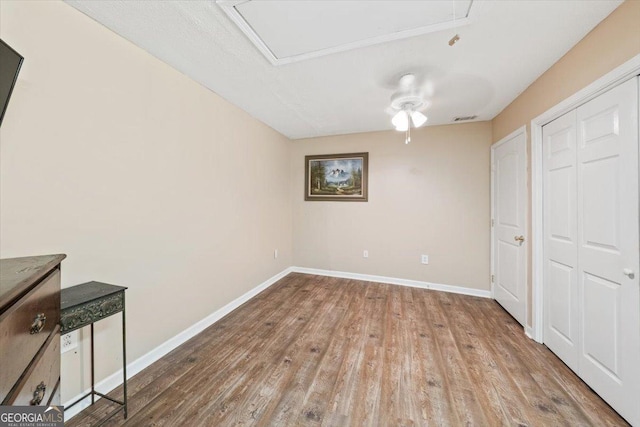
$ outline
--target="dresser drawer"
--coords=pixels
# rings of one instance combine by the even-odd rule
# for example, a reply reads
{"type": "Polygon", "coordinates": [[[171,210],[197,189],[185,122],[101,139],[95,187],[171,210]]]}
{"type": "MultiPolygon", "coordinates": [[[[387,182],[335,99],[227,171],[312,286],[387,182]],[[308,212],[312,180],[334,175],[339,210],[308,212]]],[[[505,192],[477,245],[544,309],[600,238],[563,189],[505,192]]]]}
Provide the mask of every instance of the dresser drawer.
{"type": "Polygon", "coordinates": [[[49,401],[52,393],[56,393],[56,387],[60,377],[60,365],[59,361],[60,353],[60,341],[59,326],[56,326],[54,331],[47,340],[43,347],[33,360],[33,361],[18,383],[16,389],[12,391],[6,400],[6,405],[46,405],[49,401]]]}
{"type": "Polygon", "coordinates": [[[0,380],[0,401],[3,401],[36,354],[58,326],[60,314],[60,269],[55,269],[38,285],[0,316],[0,380]]]}
{"type": "Polygon", "coordinates": [[[49,396],[48,398],[48,402],[46,406],[60,406],[61,404],[61,397],[60,378],[58,378],[57,382],[52,392],[49,396]]]}

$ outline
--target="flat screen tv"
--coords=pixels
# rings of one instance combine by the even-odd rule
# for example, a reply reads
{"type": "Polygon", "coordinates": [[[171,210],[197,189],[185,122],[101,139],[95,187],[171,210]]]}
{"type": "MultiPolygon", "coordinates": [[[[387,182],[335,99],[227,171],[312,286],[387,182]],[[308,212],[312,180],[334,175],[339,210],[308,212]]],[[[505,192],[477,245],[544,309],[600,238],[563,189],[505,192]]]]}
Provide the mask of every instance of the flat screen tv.
{"type": "Polygon", "coordinates": [[[2,125],[2,121],[19,72],[24,58],[7,44],[0,39],[0,126],[2,125]]]}

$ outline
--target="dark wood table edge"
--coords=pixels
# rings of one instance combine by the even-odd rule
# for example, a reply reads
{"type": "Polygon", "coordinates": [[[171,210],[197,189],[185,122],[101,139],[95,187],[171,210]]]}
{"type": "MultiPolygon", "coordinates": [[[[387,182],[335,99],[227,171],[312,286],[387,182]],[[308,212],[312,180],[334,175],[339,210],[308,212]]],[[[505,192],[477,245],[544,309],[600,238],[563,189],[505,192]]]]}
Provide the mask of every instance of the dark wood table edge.
{"type": "MultiPolygon", "coordinates": [[[[56,254],[52,255],[42,255],[45,256],[55,256],[52,260],[42,266],[39,270],[36,275],[27,278],[20,282],[11,290],[0,297],[0,314],[4,311],[5,307],[9,306],[13,303],[21,298],[34,288],[50,275],[51,270],[61,263],[67,256],[66,254],[56,254]],[[24,284],[29,282],[33,282],[31,284],[27,285],[24,284]]],[[[32,257],[18,257],[14,258],[10,258],[8,259],[30,258],[34,258],[32,257]]]]}

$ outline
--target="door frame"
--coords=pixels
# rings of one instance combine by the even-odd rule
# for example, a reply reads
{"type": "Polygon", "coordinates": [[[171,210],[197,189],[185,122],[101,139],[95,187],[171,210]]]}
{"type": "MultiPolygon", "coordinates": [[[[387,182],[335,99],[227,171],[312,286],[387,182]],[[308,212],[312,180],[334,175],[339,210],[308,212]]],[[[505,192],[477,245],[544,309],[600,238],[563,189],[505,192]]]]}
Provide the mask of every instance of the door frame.
{"type": "Polygon", "coordinates": [[[543,297],[544,293],[543,268],[543,244],[544,240],[543,229],[543,152],[542,127],[559,117],[618,85],[640,74],[640,53],[629,60],[532,120],[530,125],[531,133],[531,199],[530,203],[532,216],[532,309],[533,313],[531,330],[526,333],[539,343],[543,343],[543,297]]]}
{"type": "MultiPolygon", "coordinates": [[[[494,279],[496,270],[495,241],[495,229],[494,225],[495,215],[495,204],[496,200],[495,189],[495,150],[500,146],[518,136],[523,136],[525,160],[525,183],[528,181],[528,176],[526,168],[528,164],[528,155],[526,147],[527,138],[526,125],[517,129],[497,142],[491,145],[491,222],[490,226],[491,234],[491,289],[491,298],[495,300],[495,286],[494,279]]],[[[525,312],[524,323],[525,331],[528,320],[529,312],[529,303],[527,282],[529,255],[528,238],[527,233],[529,221],[529,198],[525,196],[526,201],[524,222],[525,232],[525,244],[522,246],[525,251],[524,261],[525,281],[525,312]]],[[[525,195],[528,191],[528,186],[525,184],[525,195]]]]}

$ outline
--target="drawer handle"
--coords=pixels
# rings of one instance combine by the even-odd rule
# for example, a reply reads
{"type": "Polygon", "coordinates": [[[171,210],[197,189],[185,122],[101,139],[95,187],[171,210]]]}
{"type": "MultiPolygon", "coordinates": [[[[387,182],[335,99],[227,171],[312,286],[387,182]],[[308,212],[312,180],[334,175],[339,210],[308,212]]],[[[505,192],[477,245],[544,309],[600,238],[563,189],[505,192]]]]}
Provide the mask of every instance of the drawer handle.
{"type": "Polygon", "coordinates": [[[31,326],[30,333],[32,334],[36,334],[40,332],[41,332],[45,325],[46,319],[46,317],[44,313],[40,313],[35,316],[35,317],[33,322],[31,326]]]}
{"type": "Polygon", "coordinates": [[[46,390],[46,387],[43,381],[36,387],[36,389],[33,394],[33,398],[30,403],[32,406],[36,406],[40,404],[44,398],[46,390]]]}

